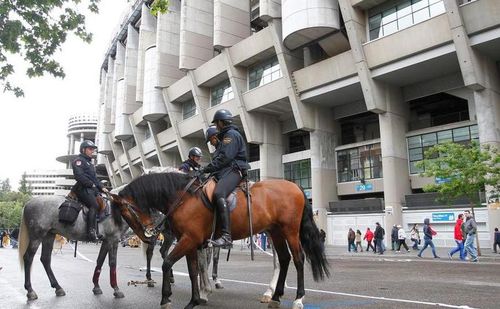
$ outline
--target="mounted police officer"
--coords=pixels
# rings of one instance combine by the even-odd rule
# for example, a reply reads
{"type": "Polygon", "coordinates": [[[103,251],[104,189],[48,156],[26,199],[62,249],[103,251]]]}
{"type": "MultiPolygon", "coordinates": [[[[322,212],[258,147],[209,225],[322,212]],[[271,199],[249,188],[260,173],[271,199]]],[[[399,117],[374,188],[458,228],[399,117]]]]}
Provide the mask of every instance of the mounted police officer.
{"type": "Polygon", "coordinates": [[[80,154],[73,160],[72,165],[73,173],[77,183],[73,186],[72,191],[77,195],[78,199],[82,202],[89,208],[87,225],[88,237],[90,241],[95,241],[102,236],[97,234],[97,220],[96,215],[98,208],[96,197],[99,192],[108,192],[97,179],[95,168],[91,161],[93,153],[97,148],[97,147],[92,141],[86,140],[80,144],[80,154]]]}
{"type": "Polygon", "coordinates": [[[202,152],[200,148],[196,147],[191,147],[188,154],[188,159],[183,162],[179,168],[179,170],[183,172],[188,173],[192,171],[199,171],[201,167],[200,163],[202,156],[202,152]]]}
{"type": "Polygon", "coordinates": [[[249,167],[246,156],[246,149],[245,142],[237,127],[232,124],[233,116],[228,110],[220,109],[214,115],[213,122],[219,131],[218,136],[219,141],[212,162],[202,169],[202,173],[212,173],[218,180],[214,193],[215,204],[220,221],[222,234],[221,237],[212,242],[213,246],[227,248],[232,246],[232,241],[230,223],[230,213],[226,202],[226,198],[236,187],[239,184],[249,167]]]}

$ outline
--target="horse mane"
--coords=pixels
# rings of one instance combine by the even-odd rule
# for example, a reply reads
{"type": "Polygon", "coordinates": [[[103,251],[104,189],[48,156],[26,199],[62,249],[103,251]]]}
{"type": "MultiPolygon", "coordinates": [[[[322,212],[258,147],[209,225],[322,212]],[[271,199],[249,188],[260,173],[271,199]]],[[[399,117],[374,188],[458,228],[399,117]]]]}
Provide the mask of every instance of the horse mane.
{"type": "Polygon", "coordinates": [[[122,197],[128,197],[132,198],[138,207],[144,210],[148,210],[155,209],[159,210],[166,205],[170,205],[175,200],[177,192],[183,190],[190,180],[190,176],[182,172],[172,171],[173,172],[161,173],[155,173],[143,175],[135,179],[122,190],[118,193],[122,197]]]}

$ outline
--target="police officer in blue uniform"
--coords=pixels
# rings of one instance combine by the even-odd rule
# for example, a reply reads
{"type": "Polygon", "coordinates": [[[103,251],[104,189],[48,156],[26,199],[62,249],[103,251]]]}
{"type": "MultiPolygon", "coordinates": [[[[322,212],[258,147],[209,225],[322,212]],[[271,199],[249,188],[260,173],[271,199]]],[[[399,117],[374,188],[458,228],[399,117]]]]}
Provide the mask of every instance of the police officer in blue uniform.
{"type": "Polygon", "coordinates": [[[194,171],[199,171],[201,167],[202,166],[198,163],[201,161],[202,153],[201,149],[197,147],[191,147],[188,154],[188,159],[183,162],[179,168],[180,171],[187,173],[194,171]]]}
{"type": "Polygon", "coordinates": [[[99,192],[108,192],[97,179],[95,168],[91,161],[93,152],[98,148],[92,141],[86,140],[80,144],[80,154],[73,160],[72,165],[73,173],[77,183],[73,186],[72,191],[77,195],[78,199],[86,205],[89,209],[87,227],[88,237],[90,241],[95,241],[103,236],[97,234],[97,220],[96,215],[98,208],[96,197],[99,192]]]}
{"type": "Polygon", "coordinates": [[[220,221],[222,236],[211,243],[216,247],[230,248],[232,244],[229,209],[226,203],[226,198],[236,187],[240,182],[243,176],[249,168],[246,156],[246,149],[245,142],[237,127],[232,124],[233,116],[228,110],[222,109],[215,112],[212,123],[214,123],[219,131],[217,136],[219,141],[212,162],[202,169],[202,173],[212,173],[218,180],[214,193],[215,204],[220,221]]]}

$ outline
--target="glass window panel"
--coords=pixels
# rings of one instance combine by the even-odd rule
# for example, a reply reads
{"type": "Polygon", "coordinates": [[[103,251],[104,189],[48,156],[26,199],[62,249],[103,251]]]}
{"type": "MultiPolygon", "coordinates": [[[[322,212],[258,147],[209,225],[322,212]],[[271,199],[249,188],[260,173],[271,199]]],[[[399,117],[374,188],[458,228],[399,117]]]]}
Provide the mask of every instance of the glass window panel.
{"type": "Polygon", "coordinates": [[[281,72],[279,71],[275,72],[273,72],[271,77],[271,81],[272,79],[273,81],[279,79],[281,76],[281,72]]]}
{"type": "Polygon", "coordinates": [[[381,25],[382,17],[380,13],[369,18],[369,28],[372,29],[379,28],[381,25]]]}
{"type": "Polygon", "coordinates": [[[473,125],[475,126],[470,126],[470,129],[471,139],[475,139],[479,138],[478,127],[477,125],[473,125]]]}
{"type": "Polygon", "coordinates": [[[410,13],[410,15],[407,15],[398,19],[398,26],[399,30],[401,30],[411,26],[412,24],[413,26],[413,17],[410,13]]]}
{"type": "Polygon", "coordinates": [[[430,16],[433,17],[439,15],[443,13],[445,13],[445,9],[443,1],[438,3],[434,4],[429,7],[430,11],[430,16]]]}
{"type": "Polygon", "coordinates": [[[370,40],[373,40],[378,38],[382,36],[383,35],[382,32],[382,28],[377,28],[373,30],[370,30],[370,40]]]}
{"type": "Polygon", "coordinates": [[[264,75],[263,78],[262,82],[263,84],[267,84],[267,83],[271,82],[271,75],[264,75]]]}
{"type": "Polygon", "coordinates": [[[414,161],[416,162],[410,162],[410,172],[411,174],[415,174],[420,173],[424,171],[422,168],[418,168],[416,165],[417,162],[420,162],[418,161],[414,161]]]}
{"type": "Polygon", "coordinates": [[[432,146],[436,144],[437,143],[436,134],[434,133],[429,133],[431,134],[426,134],[422,135],[422,145],[425,146],[432,146]]]}
{"type": "Polygon", "coordinates": [[[422,148],[417,148],[413,149],[410,149],[409,152],[409,160],[411,161],[422,160],[423,158],[422,148]]]}
{"type": "Polygon", "coordinates": [[[397,14],[398,18],[411,14],[411,1],[406,1],[403,3],[398,5],[397,8],[397,14]]]}
{"type": "Polygon", "coordinates": [[[453,139],[455,142],[459,141],[463,141],[470,140],[469,129],[469,127],[466,127],[462,128],[458,128],[453,130],[453,139]]]}
{"type": "Polygon", "coordinates": [[[426,20],[430,18],[429,14],[429,10],[427,6],[426,8],[425,8],[413,13],[413,17],[414,21],[415,24],[426,20]]]}
{"type": "Polygon", "coordinates": [[[440,143],[444,143],[452,141],[452,131],[450,130],[445,130],[447,131],[442,131],[437,133],[438,135],[438,142],[440,143]]]}
{"type": "Polygon", "coordinates": [[[440,2],[443,3],[443,0],[429,0],[429,4],[432,4],[440,2]]]}
{"type": "Polygon", "coordinates": [[[396,20],[397,16],[396,12],[396,8],[395,7],[382,12],[382,24],[384,25],[396,20]]]}
{"type": "Polygon", "coordinates": [[[392,22],[383,26],[383,30],[384,36],[394,33],[398,31],[397,25],[397,21],[393,21],[395,22],[392,22]]]}
{"type": "Polygon", "coordinates": [[[413,12],[415,12],[423,8],[428,6],[429,3],[428,0],[412,0],[412,6],[413,12]]]}
{"type": "Polygon", "coordinates": [[[421,140],[421,136],[419,135],[420,136],[415,136],[408,138],[408,147],[411,148],[421,147],[422,145],[421,140]]]}

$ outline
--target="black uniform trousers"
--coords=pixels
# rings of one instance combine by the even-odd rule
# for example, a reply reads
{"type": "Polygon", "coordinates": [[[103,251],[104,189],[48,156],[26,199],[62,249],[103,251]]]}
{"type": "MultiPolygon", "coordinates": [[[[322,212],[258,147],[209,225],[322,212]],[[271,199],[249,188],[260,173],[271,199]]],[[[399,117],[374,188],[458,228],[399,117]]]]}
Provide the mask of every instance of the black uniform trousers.
{"type": "Polygon", "coordinates": [[[214,193],[215,201],[219,200],[221,198],[226,199],[229,194],[233,191],[240,182],[242,178],[241,179],[241,175],[238,171],[232,170],[228,172],[222,178],[218,180],[214,193]]]}
{"type": "Polygon", "coordinates": [[[92,188],[83,188],[75,192],[79,200],[84,203],[87,207],[94,209],[97,211],[99,206],[98,205],[96,200],[97,192],[92,188]]]}

